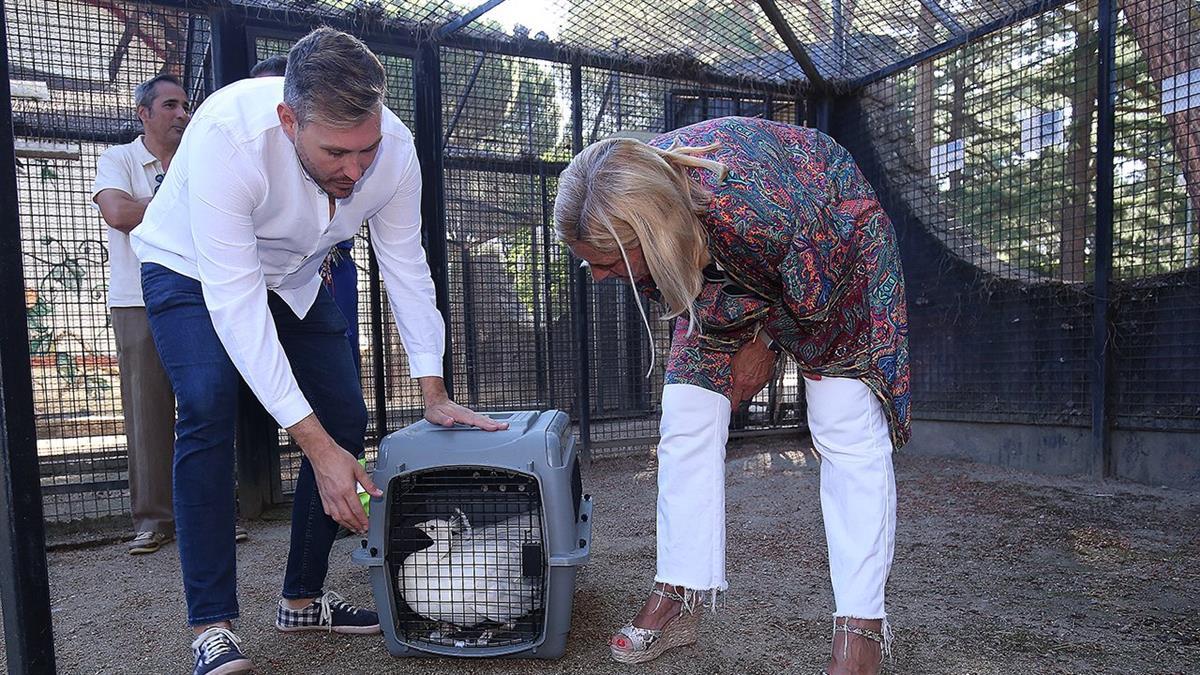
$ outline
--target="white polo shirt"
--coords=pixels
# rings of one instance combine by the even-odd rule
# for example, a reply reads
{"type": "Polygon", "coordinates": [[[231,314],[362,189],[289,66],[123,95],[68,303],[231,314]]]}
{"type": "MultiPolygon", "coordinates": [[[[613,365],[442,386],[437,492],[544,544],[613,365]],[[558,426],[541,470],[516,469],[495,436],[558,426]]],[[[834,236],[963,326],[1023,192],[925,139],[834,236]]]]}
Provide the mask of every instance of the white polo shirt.
{"type": "Polygon", "coordinates": [[[133,249],[142,263],[157,263],[200,282],[213,325],[230,358],[257,397],[282,427],[289,427],[313,412],[298,386],[280,342],[267,303],[267,291],[275,292],[300,318],[308,314],[320,287],[319,268],[330,247],[353,236],[367,219],[374,250],[409,361],[411,377],[441,376],[445,326],[435,304],[434,287],[421,243],[421,176],[411,133],[390,110],[382,109],[382,141],[377,155],[349,198],[337,200],[334,218],[329,218],[328,198],[301,166],[293,144],[283,131],[275,109],[282,98],[282,77],[239,80],[208,97],[189,123],[165,181],[132,236],[133,249]]]}
{"type": "MultiPolygon", "coordinates": [[[[135,199],[144,199],[153,197],[165,173],[162,164],[146,147],[142,136],[138,136],[132,143],[110,147],[98,157],[97,172],[90,197],[93,207],[99,210],[99,206],[94,201],[97,194],[106,188],[119,190],[135,199]]],[[[129,235],[109,226],[107,232],[109,259],[108,307],[144,307],[141,289],[139,262],[130,245],[129,235]]]]}

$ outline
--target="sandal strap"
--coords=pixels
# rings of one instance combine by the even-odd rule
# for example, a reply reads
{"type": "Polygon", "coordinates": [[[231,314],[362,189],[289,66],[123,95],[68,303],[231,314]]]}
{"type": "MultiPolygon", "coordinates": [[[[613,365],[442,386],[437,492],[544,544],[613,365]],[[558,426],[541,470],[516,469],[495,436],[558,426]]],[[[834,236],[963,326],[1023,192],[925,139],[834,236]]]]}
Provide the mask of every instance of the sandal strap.
{"type": "Polygon", "coordinates": [[[662,637],[664,631],[638,627],[630,623],[618,631],[618,634],[624,636],[628,639],[630,644],[626,651],[642,652],[647,650],[662,637]]]}
{"type": "Polygon", "coordinates": [[[666,599],[681,603],[687,603],[687,601],[683,595],[669,590],[661,589],[657,585],[650,591],[654,594],[666,599]]]}
{"type": "Polygon", "coordinates": [[[834,630],[835,634],[840,631],[845,633],[854,634],[871,640],[881,644],[885,643],[885,638],[881,633],[865,628],[850,625],[848,623],[835,623],[834,630]]]}

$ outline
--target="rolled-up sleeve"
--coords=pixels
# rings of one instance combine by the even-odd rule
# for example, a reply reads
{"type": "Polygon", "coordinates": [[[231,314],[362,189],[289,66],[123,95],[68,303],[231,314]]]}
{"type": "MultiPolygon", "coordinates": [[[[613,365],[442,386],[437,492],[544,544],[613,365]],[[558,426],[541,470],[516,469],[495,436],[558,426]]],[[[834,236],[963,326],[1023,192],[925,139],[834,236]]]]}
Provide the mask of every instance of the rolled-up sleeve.
{"type": "Polygon", "coordinates": [[[420,166],[410,144],[406,149],[408,158],[399,178],[397,190],[387,204],[368,221],[372,244],[388,294],[389,301],[409,363],[411,377],[442,376],[442,362],[445,344],[445,323],[436,305],[435,290],[421,240],[421,220],[420,207],[422,186],[420,166]]]}
{"type": "Polygon", "coordinates": [[[212,124],[191,129],[193,147],[203,147],[207,151],[188,153],[188,203],[199,276],[205,301],[217,334],[236,368],[265,408],[283,428],[290,427],[312,413],[312,408],[302,393],[280,342],[267,302],[267,292],[251,215],[264,186],[264,179],[218,125],[212,124]]]}

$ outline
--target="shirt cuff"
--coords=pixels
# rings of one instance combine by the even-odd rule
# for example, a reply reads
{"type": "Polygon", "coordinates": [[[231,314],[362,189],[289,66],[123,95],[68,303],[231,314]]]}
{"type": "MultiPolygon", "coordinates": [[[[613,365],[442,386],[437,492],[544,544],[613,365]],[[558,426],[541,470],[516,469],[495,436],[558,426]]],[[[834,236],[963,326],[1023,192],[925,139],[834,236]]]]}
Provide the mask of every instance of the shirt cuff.
{"type": "Polygon", "coordinates": [[[410,375],[413,379],[417,378],[430,376],[441,377],[443,376],[442,354],[409,354],[410,375]]]}
{"type": "Polygon", "coordinates": [[[283,398],[269,407],[269,411],[282,428],[287,429],[314,412],[302,393],[298,388],[283,398]]]}

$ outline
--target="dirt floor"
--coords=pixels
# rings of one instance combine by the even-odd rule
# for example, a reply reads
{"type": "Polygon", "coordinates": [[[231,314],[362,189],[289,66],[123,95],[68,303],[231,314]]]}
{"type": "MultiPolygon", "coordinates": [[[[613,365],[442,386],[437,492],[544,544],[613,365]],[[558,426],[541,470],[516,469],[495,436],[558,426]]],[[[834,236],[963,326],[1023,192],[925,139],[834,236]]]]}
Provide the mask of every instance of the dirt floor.
{"type": "MultiPolygon", "coordinates": [[[[901,453],[897,457],[900,520],[888,604],[897,639],[887,673],[1200,673],[1200,495],[1151,487],[1023,474],[997,468],[901,453]]],[[[798,441],[774,440],[738,445],[728,461],[729,596],[722,611],[704,617],[699,645],[673,652],[641,670],[648,673],[817,673],[829,648],[831,598],[818,502],[817,464],[798,441]]],[[[596,503],[592,564],[580,572],[568,654],[561,662],[392,659],[379,637],[351,638],[313,634],[286,637],[271,628],[289,532],[283,519],[250,523],[252,540],[239,548],[242,617],[238,632],[261,673],[616,673],[634,670],[609,661],[605,637],[629,617],[650,586],[654,567],[654,463],[645,457],[599,461],[584,477],[596,503]]],[[[186,673],[191,668],[175,545],[149,557],[129,558],[119,544],[50,553],[53,612],[60,673],[186,673]]],[[[371,603],[365,572],[349,564],[348,553],[357,541],[345,538],[336,544],[329,586],[359,603],[371,603]]]]}

